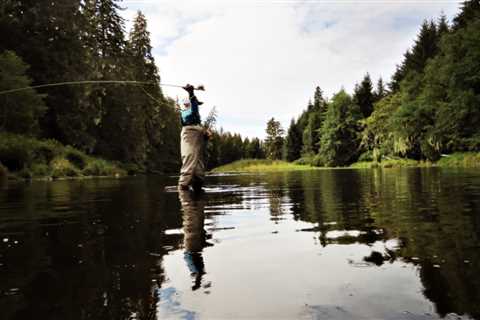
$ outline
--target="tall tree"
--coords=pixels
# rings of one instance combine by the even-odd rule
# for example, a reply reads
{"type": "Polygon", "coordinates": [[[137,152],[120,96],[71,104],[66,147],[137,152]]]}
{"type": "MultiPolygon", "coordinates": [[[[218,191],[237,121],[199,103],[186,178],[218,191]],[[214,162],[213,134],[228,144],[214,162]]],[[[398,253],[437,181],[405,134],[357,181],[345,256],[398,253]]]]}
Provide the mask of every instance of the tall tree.
{"type": "Polygon", "coordinates": [[[286,143],[286,161],[293,161],[301,157],[302,141],[302,133],[294,119],[292,119],[288,131],[285,143],[286,143]]]}
{"type": "Polygon", "coordinates": [[[267,122],[267,126],[266,130],[267,136],[265,140],[266,156],[269,159],[274,160],[281,159],[282,155],[283,139],[284,131],[279,121],[276,121],[273,117],[267,122]]]}
{"type": "Polygon", "coordinates": [[[360,84],[355,86],[354,95],[353,100],[354,98],[354,102],[358,105],[364,118],[368,118],[373,111],[374,95],[373,91],[373,87],[370,76],[367,72],[364,78],[360,84]]]}
{"type": "Polygon", "coordinates": [[[385,85],[382,78],[380,77],[377,82],[376,88],[373,94],[373,101],[376,102],[377,102],[384,98],[388,93],[385,87],[385,85]]]}
{"type": "Polygon", "coordinates": [[[340,166],[349,164],[357,159],[360,142],[358,130],[358,121],[362,116],[359,107],[355,104],[350,96],[344,90],[340,90],[332,99],[327,111],[326,118],[321,130],[321,143],[320,154],[323,159],[324,163],[330,166],[340,166]]]}

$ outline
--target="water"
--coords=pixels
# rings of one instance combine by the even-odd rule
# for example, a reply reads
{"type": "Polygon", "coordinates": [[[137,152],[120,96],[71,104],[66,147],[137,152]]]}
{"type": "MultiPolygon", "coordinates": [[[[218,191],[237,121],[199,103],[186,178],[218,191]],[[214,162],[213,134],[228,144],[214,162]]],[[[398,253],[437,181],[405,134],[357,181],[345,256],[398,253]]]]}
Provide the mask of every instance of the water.
{"type": "Polygon", "coordinates": [[[208,178],[207,193],[199,197],[171,190],[176,179],[155,177],[137,178],[0,184],[0,319],[220,319],[241,318],[276,319],[480,319],[480,172],[473,170],[407,169],[390,170],[332,170],[256,175],[213,176],[208,178]]]}

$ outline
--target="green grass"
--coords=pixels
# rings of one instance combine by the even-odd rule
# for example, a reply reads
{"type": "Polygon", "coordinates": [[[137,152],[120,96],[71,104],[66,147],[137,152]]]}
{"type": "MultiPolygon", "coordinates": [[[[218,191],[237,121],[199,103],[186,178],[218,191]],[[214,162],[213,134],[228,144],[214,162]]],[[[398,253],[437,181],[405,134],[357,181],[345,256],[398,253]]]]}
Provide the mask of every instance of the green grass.
{"type": "Polygon", "coordinates": [[[126,175],[126,171],[116,164],[108,161],[89,156],[82,152],[70,146],[65,146],[54,140],[40,140],[19,135],[4,133],[0,133],[0,171],[0,176],[5,175],[9,172],[15,176],[26,179],[37,178],[56,178],[73,177],[96,176],[119,176],[126,175]]]}
{"type": "Polygon", "coordinates": [[[302,170],[314,170],[319,168],[312,167],[308,165],[303,165],[285,162],[286,161],[255,159],[244,159],[246,160],[241,160],[222,166],[216,168],[211,171],[216,173],[235,172],[253,172],[257,173],[262,172],[293,171],[302,170]]]}
{"type": "Polygon", "coordinates": [[[450,155],[446,155],[442,157],[439,161],[435,162],[425,161],[419,161],[408,159],[392,159],[386,160],[379,162],[371,162],[367,161],[363,162],[362,161],[355,163],[350,166],[352,168],[387,168],[410,167],[464,167],[469,168],[480,167],[480,153],[472,152],[467,152],[465,153],[454,153],[450,155]]]}
{"type": "Polygon", "coordinates": [[[442,157],[436,164],[437,166],[442,167],[480,167],[480,153],[472,152],[468,152],[464,153],[454,153],[450,155],[442,157]]]}

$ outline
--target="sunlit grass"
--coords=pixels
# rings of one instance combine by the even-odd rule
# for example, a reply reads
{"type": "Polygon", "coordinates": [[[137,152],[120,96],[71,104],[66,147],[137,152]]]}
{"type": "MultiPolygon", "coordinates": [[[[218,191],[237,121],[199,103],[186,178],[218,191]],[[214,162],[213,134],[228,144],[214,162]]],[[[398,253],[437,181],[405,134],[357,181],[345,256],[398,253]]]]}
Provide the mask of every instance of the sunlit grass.
{"type": "Polygon", "coordinates": [[[480,167],[480,153],[472,152],[467,152],[465,153],[454,153],[450,155],[442,157],[436,164],[441,167],[480,167]]]}
{"type": "Polygon", "coordinates": [[[274,160],[252,159],[244,159],[246,160],[241,160],[222,166],[216,168],[211,171],[216,173],[233,172],[266,172],[289,171],[312,170],[319,169],[308,165],[302,165],[291,163],[284,161],[274,160]]]}

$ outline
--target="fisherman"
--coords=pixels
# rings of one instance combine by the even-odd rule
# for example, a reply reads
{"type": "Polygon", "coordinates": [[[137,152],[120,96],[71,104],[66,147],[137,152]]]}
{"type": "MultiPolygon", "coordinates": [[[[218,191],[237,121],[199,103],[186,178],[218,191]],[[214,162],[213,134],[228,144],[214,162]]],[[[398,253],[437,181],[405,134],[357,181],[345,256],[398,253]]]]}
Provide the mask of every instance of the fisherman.
{"type": "MultiPolygon", "coordinates": [[[[205,130],[201,125],[201,120],[199,110],[199,106],[204,103],[199,101],[194,92],[195,88],[188,83],[183,89],[187,91],[189,96],[188,99],[184,99],[180,108],[182,128],[181,135],[181,151],[182,167],[180,172],[179,185],[179,189],[184,190],[188,190],[191,186],[194,191],[198,192],[202,190],[205,175],[204,150],[206,141],[205,130]]],[[[204,90],[201,86],[196,90],[204,90]]]]}

